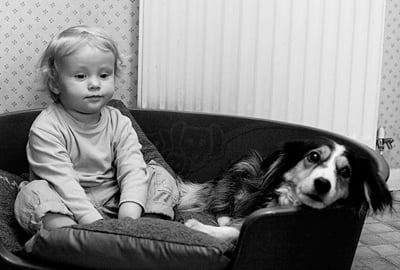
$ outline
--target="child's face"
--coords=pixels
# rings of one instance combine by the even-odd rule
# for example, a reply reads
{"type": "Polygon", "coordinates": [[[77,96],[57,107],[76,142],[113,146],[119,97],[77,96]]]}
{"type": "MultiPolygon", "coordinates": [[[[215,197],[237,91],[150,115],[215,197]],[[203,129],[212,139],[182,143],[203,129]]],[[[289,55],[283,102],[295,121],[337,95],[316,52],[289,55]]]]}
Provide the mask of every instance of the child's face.
{"type": "Polygon", "coordinates": [[[93,122],[99,120],[100,112],[101,108],[106,105],[108,101],[112,98],[115,89],[114,82],[114,73],[115,56],[111,51],[105,52],[89,45],[85,45],[70,55],[62,58],[59,69],[59,84],[59,88],[55,89],[55,93],[59,95],[60,102],[66,110],[76,119],[85,122],[93,122]]]}

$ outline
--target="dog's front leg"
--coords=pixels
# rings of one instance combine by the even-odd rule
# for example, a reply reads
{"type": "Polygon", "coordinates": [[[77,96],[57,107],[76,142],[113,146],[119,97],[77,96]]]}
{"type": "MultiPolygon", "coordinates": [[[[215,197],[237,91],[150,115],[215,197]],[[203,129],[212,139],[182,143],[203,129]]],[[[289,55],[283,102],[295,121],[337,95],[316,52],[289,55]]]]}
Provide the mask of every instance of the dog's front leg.
{"type": "Polygon", "coordinates": [[[233,227],[228,226],[224,226],[218,227],[204,224],[200,222],[195,219],[191,219],[187,221],[186,220],[185,225],[188,227],[198,231],[206,233],[221,240],[225,240],[232,241],[238,239],[240,233],[239,230],[233,227]]]}

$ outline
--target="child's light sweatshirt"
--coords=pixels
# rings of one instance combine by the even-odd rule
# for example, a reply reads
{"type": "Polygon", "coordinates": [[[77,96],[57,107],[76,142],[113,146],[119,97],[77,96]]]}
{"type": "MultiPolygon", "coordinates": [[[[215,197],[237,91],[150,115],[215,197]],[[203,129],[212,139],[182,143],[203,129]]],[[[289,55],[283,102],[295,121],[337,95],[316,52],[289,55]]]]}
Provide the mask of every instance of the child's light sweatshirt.
{"type": "Polygon", "coordinates": [[[47,180],[54,188],[74,215],[78,223],[83,224],[91,223],[102,218],[100,214],[88,198],[84,190],[95,187],[108,187],[113,186],[121,191],[120,204],[128,201],[137,203],[144,208],[147,195],[147,184],[146,165],[141,152],[141,145],[129,119],[121,114],[117,109],[107,106],[102,109],[100,119],[96,124],[90,125],[81,123],[71,117],[60,104],[51,104],[38,116],[31,127],[27,147],[27,155],[31,171],[31,180],[38,179],[47,180]]]}

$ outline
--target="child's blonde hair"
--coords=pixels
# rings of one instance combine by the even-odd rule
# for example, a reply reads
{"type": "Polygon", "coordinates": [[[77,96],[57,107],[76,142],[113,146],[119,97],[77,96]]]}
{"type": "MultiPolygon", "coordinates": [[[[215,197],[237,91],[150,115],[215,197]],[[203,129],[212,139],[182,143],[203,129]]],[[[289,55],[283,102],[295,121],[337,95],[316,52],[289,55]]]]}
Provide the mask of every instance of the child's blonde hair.
{"type": "Polygon", "coordinates": [[[58,34],[49,44],[43,54],[39,62],[41,77],[44,88],[50,92],[51,97],[56,103],[59,102],[59,98],[57,94],[55,94],[53,90],[57,88],[58,82],[57,84],[58,77],[57,64],[62,58],[73,53],[83,45],[89,45],[106,52],[111,51],[114,55],[115,59],[114,70],[115,75],[119,75],[123,61],[122,62],[122,57],[117,47],[117,45],[109,35],[103,29],[84,25],[80,25],[78,26],[74,26],[67,29],[58,34]]]}

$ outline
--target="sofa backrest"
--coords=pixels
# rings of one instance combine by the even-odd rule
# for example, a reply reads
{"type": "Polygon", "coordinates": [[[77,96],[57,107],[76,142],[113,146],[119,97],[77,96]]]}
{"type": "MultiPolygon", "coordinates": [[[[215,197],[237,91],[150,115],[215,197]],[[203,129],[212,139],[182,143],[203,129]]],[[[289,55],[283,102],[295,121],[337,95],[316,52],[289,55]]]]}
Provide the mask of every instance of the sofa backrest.
{"type": "Polygon", "coordinates": [[[376,164],[380,177],[387,181],[389,169],[383,158],[370,148],[351,139],[331,132],[306,126],[262,119],[210,114],[151,110],[144,110],[136,109],[131,112],[144,131],[178,175],[195,181],[202,182],[217,176],[234,162],[251,150],[256,150],[266,156],[276,149],[286,141],[309,139],[320,136],[326,136],[353,149],[359,156],[367,159],[376,164]]]}
{"type": "Polygon", "coordinates": [[[0,115],[0,169],[8,171],[13,173],[20,174],[28,171],[28,164],[25,149],[30,127],[32,123],[40,111],[38,110],[31,110],[27,111],[10,113],[0,115]]]}
{"type": "MultiPolygon", "coordinates": [[[[327,136],[356,150],[360,156],[364,156],[377,164],[378,173],[384,181],[388,178],[389,172],[387,163],[371,149],[350,139],[334,133],[305,126],[261,119],[198,113],[180,112],[157,110],[131,109],[130,111],[148,137],[158,149],[177,174],[193,181],[203,182],[217,176],[232,163],[251,150],[256,150],[266,156],[273,151],[282,143],[286,141],[302,139],[308,139],[319,136],[327,136]]],[[[41,110],[30,110],[21,112],[7,113],[0,116],[0,169],[19,174],[28,172],[28,166],[25,150],[30,126],[41,110]]]]}

